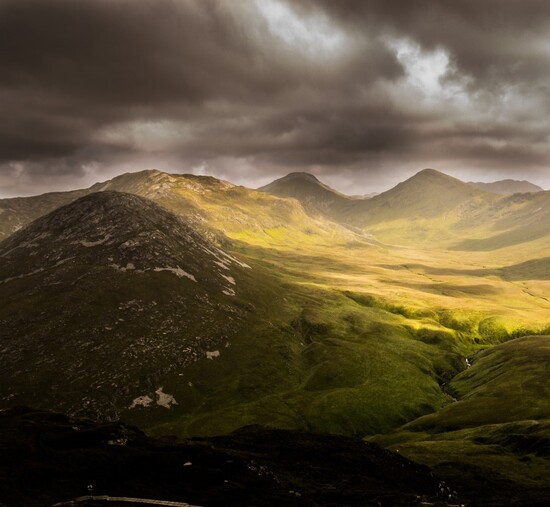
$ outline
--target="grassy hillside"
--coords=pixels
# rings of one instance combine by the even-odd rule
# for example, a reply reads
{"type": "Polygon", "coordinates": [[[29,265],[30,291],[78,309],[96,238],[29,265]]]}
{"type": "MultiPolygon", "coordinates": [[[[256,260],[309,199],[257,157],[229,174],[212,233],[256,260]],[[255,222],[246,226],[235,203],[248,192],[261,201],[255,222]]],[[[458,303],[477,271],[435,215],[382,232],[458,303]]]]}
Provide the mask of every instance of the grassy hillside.
{"type": "MultiPolygon", "coordinates": [[[[195,389],[184,389],[180,396],[188,396],[191,412],[172,424],[156,428],[154,432],[213,433],[231,430],[244,421],[358,435],[384,432],[423,413],[434,412],[453,401],[442,384],[467,367],[465,358],[486,347],[528,332],[542,332],[548,324],[549,302],[535,299],[518,287],[492,274],[445,273],[427,274],[418,267],[403,268],[396,253],[362,245],[333,247],[329,254],[324,246],[308,246],[290,253],[285,250],[251,247],[240,244],[239,249],[248,258],[262,259],[260,266],[275,276],[282,276],[284,291],[269,315],[269,329],[251,329],[237,338],[218,361],[198,363],[185,374],[195,389]],[[243,372],[235,382],[235,370],[243,372]]],[[[432,256],[426,263],[436,267],[442,260],[432,256]]],[[[413,252],[403,252],[409,259],[413,252]]]]}
{"type": "Polygon", "coordinates": [[[448,392],[457,400],[439,412],[422,417],[406,425],[398,431],[375,440],[413,459],[433,466],[438,473],[445,474],[453,481],[462,474],[461,480],[477,490],[481,501],[483,493],[489,497],[496,493],[490,486],[485,492],[478,482],[484,480],[500,488],[502,502],[516,498],[524,503],[548,501],[547,477],[550,470],[550,393],[546,378],[550,373],[550,336],[531,336],[516,339],[478,353],[470,359],[472,366],[454,378],[448,385],[448,392]]]}
{"type": "MultiPolygon", "coordinates": [[[[510,495],[523,484],[539,499],[549,458],[534,447],[547,448],[546,361],[548,337],[516,338],[547,333],[550,325],[550,237],[546,217],[548,192],[499,197],[429,169],[370,201],[355,201],[357,227],[335,222],[291,198],[282,198],[207,177],[171,175],[154,171],[123,175],[84,191],[88,195],[12,234],[0,246],[0,336],[3,353],[0,364],[5,377],[0,402],[3,407],[24,403],[102,417],[120,417],[157,435],[174,434],[184,436],[223,434],[249,424],[370,437],[430,466],[464,486],[479,489],[483,476],[492,482],[491,498],[510,495]]],[[[79,197],[71,192],[58,201],[71,201],[79,197]]],[[[44,202],[33,211],[48,209],[44,202]]]]}

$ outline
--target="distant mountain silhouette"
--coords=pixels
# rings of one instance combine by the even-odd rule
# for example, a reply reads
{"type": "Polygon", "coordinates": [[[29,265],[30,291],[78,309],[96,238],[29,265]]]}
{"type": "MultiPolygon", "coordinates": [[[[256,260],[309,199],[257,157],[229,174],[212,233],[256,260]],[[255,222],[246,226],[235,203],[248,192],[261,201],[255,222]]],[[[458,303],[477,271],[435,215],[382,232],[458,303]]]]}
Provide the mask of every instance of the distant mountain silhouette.
{"type": "Polygon", "coordinates": [[[312,174],[304,172],[294,172],[274,181],[267,185],[260,188],[258,190],[281,197],[289,197],[297,199],[308,212],[331,217],[336,217],[353,203],[354,198],[342,194],[323,183],[312,174]]]}
{"type": "Polygon", "coordinates": [[[516,180],[507,179],[489,183],[479,182],[471,182],[469,183],[483,190],[502,195],[511,195],[517,193],[539,192],[544,190],[543,188],[525,180],[520,181],[516,180]]]}

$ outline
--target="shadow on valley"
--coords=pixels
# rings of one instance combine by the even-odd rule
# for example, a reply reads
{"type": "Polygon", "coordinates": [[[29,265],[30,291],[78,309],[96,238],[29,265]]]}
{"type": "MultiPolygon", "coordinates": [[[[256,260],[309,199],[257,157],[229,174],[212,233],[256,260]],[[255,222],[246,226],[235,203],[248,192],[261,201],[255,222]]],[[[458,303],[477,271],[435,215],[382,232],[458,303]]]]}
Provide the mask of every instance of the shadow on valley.
{"type": "Polygon", "coordinates": [[[548,231],[546,225],[543,226],[519,228],[508,231],[482,239],[467,239],[450,246],[450,250],[461,251],[459,250],[472,251],[491,251],[514,246],[539,239],[548,235],[548,231]]]}
{"type": "Polygon", "coordinates": [[[511,281],[534,280],[550,280],[550,257],[544,257],[546,258],[535,259],[503,268],[503,278],[511,281]]]}
{"type": "MultiPolygon", "coordinates": [[[[383,268],[397,271],[401,270],[418,271],[424,274],[438,276],[484,277],[493,276],[497,276],[502,279],[508,281],[543,280],[550,280],[550,257],[543,257],[545,258],[533,259],[521,263],[504,266],[500,268],[470,269],[464,269],[436,267],[417,263],[396,265],[382,264],[376,265],[383,268]]],[[[470,286],[475,288],[477,286],[470,286]]]]}
{"type": "Polygon", "coordinates": [[[475,295],[479,296],[492,295],[497,295],[501,292],[496,288],[488,284],[466,285],[458,285],[441,282],[437,283],[410,283],[392,280],[390,284],[413,289],[428,293],[451,297],[462,297],[466,295],[475,295]]]}
{"type": "Polygon", "coordinates": [[[423,264],[415,263],[409,263],[405,264],[380,264],[377,266],[391,270],[406,270],[415,271],[417,270],[425,274],[439,276],[465,276],[482,277],[499,274],[499,270],[491,269],[464,269],[435,267],[423,264]]]}

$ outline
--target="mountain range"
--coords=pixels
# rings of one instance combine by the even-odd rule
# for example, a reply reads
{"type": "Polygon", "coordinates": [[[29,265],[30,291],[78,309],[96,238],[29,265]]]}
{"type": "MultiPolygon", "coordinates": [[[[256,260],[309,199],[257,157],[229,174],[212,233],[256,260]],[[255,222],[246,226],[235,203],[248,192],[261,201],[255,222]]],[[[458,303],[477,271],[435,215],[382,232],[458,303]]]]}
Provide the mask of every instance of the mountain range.
{"type": "Polygon", "coordinates": [[[304,208],[344,225],[357,227],[374,235],[383,242],[414,245],[425,243],[466,250],[499,248],[546,236],[550,233],[550,227],[546,227],[545,215],[550,198],[550,194],[530,183],[505,180],[491,184],[468,184],[432,169],[425,169],[391,189],[368,199],[357,199],[346,197],[327,187],[310,175],[294,173],[259,189],[280,196],[298,198],[304,208]]]}
{"type": "Polygon", "coordinates": [[[547,337],[550,327],[550,191],[502,195],[427,168],[391,189],[370,198],[345,197],[307,173],[293,173],[255,191],[206,176],[178,175],[153,171],[125,174],[82,190],[0,200],[0,370],[5,380],[0,384],[0,408],[22,405],[110,422],[120,419],[154,436],[205,437],[226,434],[253,423],[291,431],[331,433],[370,440],[428,466],[443,479],[480,491],[480,504],[519,498],[545,498],[550,459],[545,450],[550,440],[550,409],[545,388],[547,337]],[[481,476],[492,485],[484,489],[477,479],[481,476]]]}

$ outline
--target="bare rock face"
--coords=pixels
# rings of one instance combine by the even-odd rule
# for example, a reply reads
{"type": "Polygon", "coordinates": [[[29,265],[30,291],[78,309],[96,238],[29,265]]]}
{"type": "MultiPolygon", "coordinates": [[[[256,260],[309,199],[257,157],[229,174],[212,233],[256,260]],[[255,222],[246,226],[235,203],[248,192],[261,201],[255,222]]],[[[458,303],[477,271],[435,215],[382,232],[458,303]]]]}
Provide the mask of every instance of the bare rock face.
{"type": "Polygon", "coordinates": [[[0,342],[3,352],[0,362],[1,370],[8,373],[0,389],[0,404],[30,403],[103,418],[115,417],[126,410],[144,415],[178,410],[178,397],[171,386],[186,366],[227,345],[253,307],[252,301],[243,311],[243,301],[246,297],[246,274],[251,271],[248,265],[217,247],[180,218],[149,200],[132,194],[106,191],[87,195],[37,220],[0,243],[0,342]]]}

